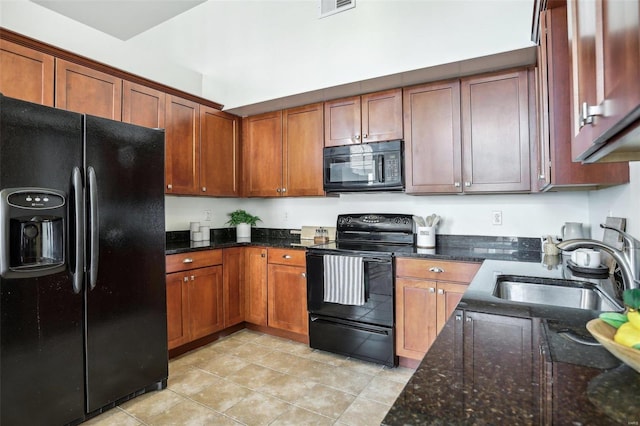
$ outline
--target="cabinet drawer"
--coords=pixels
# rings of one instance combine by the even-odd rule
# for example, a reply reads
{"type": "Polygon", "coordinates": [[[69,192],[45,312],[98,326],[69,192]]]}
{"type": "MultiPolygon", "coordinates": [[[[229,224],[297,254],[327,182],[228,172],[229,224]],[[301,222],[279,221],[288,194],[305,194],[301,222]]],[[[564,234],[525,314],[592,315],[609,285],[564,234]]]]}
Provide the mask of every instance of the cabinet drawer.
{"type": "Polygon", "coordinates": [[[288,249],[268,248],[268,263],[282,264],[285,265],[301,266],[306,267],[306,251],[301,249],[288,249]]]}
{"type": "Polygon", "coordinates": [[[473,278],[480,266],[479,263],[445,261],[434,259],[420,259],[396,258],[396,276],[409,277],[442,281],[452,281],[469,283],[473,278]]]}
{"type": "Polygon", "coordinates": [[[166,273],[170,273],[180,271],[222,264],[222,250],[218,249],[216,250],[197,251],[170,255],[166,256],[166,273]]]}

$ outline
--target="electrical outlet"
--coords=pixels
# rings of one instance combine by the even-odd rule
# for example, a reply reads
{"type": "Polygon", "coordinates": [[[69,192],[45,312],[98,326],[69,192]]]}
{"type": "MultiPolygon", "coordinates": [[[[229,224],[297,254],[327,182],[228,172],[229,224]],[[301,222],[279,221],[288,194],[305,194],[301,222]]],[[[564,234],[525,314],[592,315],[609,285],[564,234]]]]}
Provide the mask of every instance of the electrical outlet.
{"type": "Polygon", "coordinates": [[[492,214],[492,224],[495,225],[502,225],[502,211],[493,211],[492,214]]]}
{"type": "Polygon", "coordinates": [[[203,220],[208,221],[212,221],[213,216],[212,211],[213,210],[206,209],[208,210],[204,210],[204,215],[205,219],[203,220]]]}

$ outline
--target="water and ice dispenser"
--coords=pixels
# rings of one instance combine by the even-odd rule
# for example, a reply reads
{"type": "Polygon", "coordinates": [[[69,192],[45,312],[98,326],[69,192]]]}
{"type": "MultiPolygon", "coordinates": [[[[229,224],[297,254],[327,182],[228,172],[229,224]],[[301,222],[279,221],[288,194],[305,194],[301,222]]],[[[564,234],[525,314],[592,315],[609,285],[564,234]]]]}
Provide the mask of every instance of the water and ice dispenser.
{"type": "Polygon", "coordinates": [[[0,190],[0,275],[5,278],[35,277],[59,272],[65,269],[65,255],[67,207],[64,193],[56,190],[40,188],[15,188],[0,190]]]}

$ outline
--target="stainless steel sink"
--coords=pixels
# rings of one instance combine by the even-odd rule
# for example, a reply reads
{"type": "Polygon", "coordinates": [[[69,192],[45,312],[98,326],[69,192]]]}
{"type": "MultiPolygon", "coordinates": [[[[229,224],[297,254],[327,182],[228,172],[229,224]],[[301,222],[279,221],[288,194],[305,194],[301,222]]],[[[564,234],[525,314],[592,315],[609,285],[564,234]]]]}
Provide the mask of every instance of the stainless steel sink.
{"type": "Polygon", "coordinates": [[[498,276],[493,295],[505,300],[530,304],[538,304],[581,309],[601,311],[621,311],[623,307],[593,283],[568,280],[513,276],[498,276]]]}

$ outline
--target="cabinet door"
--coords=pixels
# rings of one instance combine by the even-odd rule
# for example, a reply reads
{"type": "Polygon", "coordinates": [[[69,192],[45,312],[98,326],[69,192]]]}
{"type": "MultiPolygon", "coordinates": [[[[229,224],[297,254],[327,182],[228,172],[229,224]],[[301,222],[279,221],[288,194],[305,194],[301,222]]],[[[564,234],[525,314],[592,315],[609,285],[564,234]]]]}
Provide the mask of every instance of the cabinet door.
{"type": "Polygon", "coordinates": [[[628,114],[640,106],[640,15],[638,2],[602,0],[598,2],[581,0],[567,2],[568,11],[570,52],[572,68],[572,154],[575,159],[584,159],[601,147],[593,143],[612,129],[628,114]],[[585,122],[586,116],[592,116],[592,122],[585,122]],[[600,111],[591,111],[592,107],[600,111]]]}
{"type": "Polygon", "coordinates": [[[460,81],[425,85],[404,89],[403,99],[404,105],[406,193],[436,193],[441,192],[452,193],[461,192],[462,167],[460,113],[460,81]]]}
{"type": "Polygon", "coordinates": [[[55,98],[55,107],[63,109],[110,119],[120,121],[122,117],[122,80],[114,76],[60,59],[56,59],[55,98]]]}
{"type": "Polygon", "coordinates": [[[467,284],[444,282],[438,282],[437,293],[437,327],[436,334],[439,334],[450,317],[457,307],[468,286],[467,284]]]}
{"type": "Polygon", "coordinates": [[[437,333],[437,300],[436,293],[437,283],[433,281],[404,278],[396,278],[396,349],[397,355],[413,359],[421,359],[435,340],[437,333]]]}
{"type": "Polygon", "coordinates": [[[223,298],[224,328],[244,322],[244,248],[238,247],[223,249],[223,298]]]}
{"type": "Polygon", "coordinates": [[[253,324],[267,326],[267,249],[260,247],[245,247],[245,278],[244,282],[245,302],[245,321],[253,324]]]}
{"type": "Polygon", "coordinates": [[[465,409],[490,415],[491,405],[486,401],[494,401],[504,397],[505,390],[509,390],[509,397],[512,404],[512,411],[502,414],[501,418],[496,418],[496,423],[505,424],[537,424],[534,416],[540,416],[537,412],[538,402],[531,383],[536,383],[532,347],[532,327],[530,319],[509,317],[475,312],[466,312],[464,327],[464,378],[466,391],[465,409]],[[476,347],[477,342],[481,342],[481,349],[476,347]]]}
{"type": "Polygon", "coordinates": [[[526,70],[472,78],[462,80],[461,90],[463,157],[463,179],[465,192],[493,192],[526,191],[530,190],[529,119],[528,96],[528,79],[526,70]]]}
{"type": "Polygon", "coordinates": [[[223,283],[222,265],[186,271],[185,274],[189,277],[188,288],[188,314],[189,320],[190,340],[194,340],[207,335],[211,334],[224,328],[223,304],[223,297],[222,293],[223,283]]]}
{"type": "Polygon", "coordinates": [[[302,267],[282,265],[280,264],[268,264],[268,326],[301,334],[308,335],[307,291],[306,284],[306,268],[302,267]]]}
{"type": "Polygon", "coordinates": [[[54,106],[54,57],[5,40],[0,40],[0,93],[6,96],[44,105],[54,106]]]}
{"type": "Polygon", "coordinates": [[[165,109],[166,97],[165,93],[159,91],[148,87],[125,80],[123,83],[123,92],[122,121],[129,123],[151,128],[165,129],[165,109]]]}
{"type": "Polygon", "coordinates": [[[198,180],[199,176],[198,161],[198,146],[200,138],[199,115],[199,107],[197,103],[170,95],[166,95],[165,168],[166,190],[167,194],[178,194],[189,195],[198,194],[198,180]]]}
{"type": "Polygon", "coordinates": [[[183,281],[188,278],[183,272],[173,273],[166,275],[167,322],[168,348],[172,349],[186,343],[188,339],[188,326],[186,318],[187,301],[186,282],[183,287],[183,281]]]}
{"type": "Polygon", "coordinates": [[[324,195],[323,186],[323,104],[319,103],[283,111],[283,155],[284,161],[283,188],[285,196],[309,196],[324,195]]]}
{"type": "Polygon", "coordinates": [[[243,148],[244,152],[245,195],[250,197],[255,196],[263,196],[270,197],[282,195],[282,110],[250,117],[243,121],[245,143],[243,148]]]}
{"type": "Polygon", "coordinates": [[[327,147],[361,143],[361,100],[359,96],[353,97],[335,100],[324,103],[324,124],[325,128],[324,137],[324,146],[327,147]]]}
{"type": "Polygon", "coordinates": [[[403,139],[402,89],[394,89],[363,95],[361,98],[361,110],[362,142],[373,142],[399,139],[403,139]]]}
{"type": "Polygon", "coordinates": [[[200,104],[200,124],[201,128],[200,141],[200,190],[202,195],[219,196],[238,196],[239,167],[240,163],[238,117],[233,115],[222,112],[200,104]]]}

